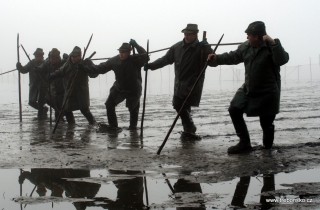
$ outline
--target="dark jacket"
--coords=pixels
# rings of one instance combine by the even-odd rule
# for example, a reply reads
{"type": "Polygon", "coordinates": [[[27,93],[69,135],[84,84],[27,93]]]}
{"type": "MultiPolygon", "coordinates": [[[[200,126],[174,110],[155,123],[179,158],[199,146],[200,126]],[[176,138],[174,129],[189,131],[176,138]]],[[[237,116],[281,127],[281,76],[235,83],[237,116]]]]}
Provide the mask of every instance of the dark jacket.
{"type": "MultiPolygon", "coordinates": [[[[198,40],[190,44],[185,44],[184,40],[177,43],[170,47],[166,54],[162,57],[149,64],[151,70],[158,69],[170,64],[174,63],[175,73],[174,95],[173,99],[176,97],[182,100],[184,100],[187,96],[195,82],[199,74],[203,68],[208,55],[212,50],[209,45],[205,46],[201,46],[198,40]]],[[[203,74],[199,81],[197,85],[194,89],[188,100],[187,104],[191,106],[199,106],[201,98],[205,74],[203,74]]],[[[174,107],[177,102],[173,100],[174,107]]]]}
{"type": "MultiPolygon", "coordinates": [[[[65,106],[64,111],[72,111],[84,109],[89,108],[90,104],[89,89],[89,83],[88,85],[89,80],[88,75],[85,71],[79,68],[80,64],[74,64],[69,61],[68,61],[54,73],[53,74],[54,77],[63,77],[63,84],[65,89],[64,100],[66,100],[66,97],[69,95],[68,99],[65,106]],[[67,93],[71,90],[69,94],[67,93]]],[[[94,77],[96,76],[89,75],[90,77],[94,77]]]]}
{"type": "Polygon", "coordinates": [[[252,116],[271,115],[279,113],[281,87],[280,66],[288,62],[289,56],[287,52],[283,48],[279,40],[275,39],[276,44],[272,46],[269,46],[264,43],[261,47],[257,48],[251,47],[248,41],[247,41],[240,45],[237,50],[217,55],[216,64],[220,65],[225,64],[229,65],[238,64],[244,61],[245,69],[245,83],[239,88],[231,102],[231,106],[243,109],[248,116],[252,116]]]}
{"type": "Polygon", "coordinates": [[[115,75],[115,81],[112,88],[116,88],[118,91],[126,96],[135,96],[140,97],[141,95],[142,87],[141,68],[149,59],[148,55],[147,55],[145,50],[141,46],[137,46],[136,48],[139,54],[129,56],[128,59],[122,61],[118,55],[111,58],[107,61],[99,64],[100,65],[92,65],[90,71],[92,73],[104,74],[112,70],[114,71],[115,75]]]}
{"type": "MultiPolygon", "coordinates": [[[[49,104],[55,108],[61,108],[65,91],[63,83],[63,78],[58,78],[52,81],[49,81],[46,79],[46,83],[44,86],[43,84],[41,89],[45,89],[47,99],[48,103],[49,104]],[[50,85],[50,90],[49,87],[49,83],[50,85]]],[[[56,65],[52,65],[49,60],[46,60],[45,62],[40,65],[37,69],[37,70],[42,77],[45,78],[48,78],[50,73],[53,73],[60,68],[64,64],[61,62],[56,65]]]]}
{"type": "Polygon", "coordinates": [[[24,66],[20,70],[21,73],[24,74],[29,73],[29,102],[36,102],[38,101],[39,93],[39,89],[44,81],[43,82],[44,78],[41,77],[36,70],[36,67],[40,66],[43,62],[36,62],[36,60],[34,59],[30,61],[24,66]]]}

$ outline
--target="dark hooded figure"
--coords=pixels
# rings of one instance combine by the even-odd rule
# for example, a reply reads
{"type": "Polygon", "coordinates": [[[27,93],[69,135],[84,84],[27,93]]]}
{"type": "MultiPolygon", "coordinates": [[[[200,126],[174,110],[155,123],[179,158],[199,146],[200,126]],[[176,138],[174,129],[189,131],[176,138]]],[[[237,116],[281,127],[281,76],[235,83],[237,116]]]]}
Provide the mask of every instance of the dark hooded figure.
{"type": "Polygon", "coordinates": [[[274,139],[274,125],[273,123],[277,113],[279,113],[281,84],[280,75],[280,67],[288,62],[289,56],[282,46],[279,39],[274,39],[267,35],[264,22],[256,21],[249,25],[245,31],[248,40],[242,44],[234,51],[218,55],[212,54],[208,55],[209,62],[214,65],[235,65],[243,62],[245,66],[245,80],[243,85],[239,88],[231,102],[228,110],[234,126],[237,135],[240,139],[238,144],[229,148],[228,151],[229,154],[244,153],[252,150],[249,134],[243,115],[245,113],[249,116],[259,116],[261,125],[263,132],[263,144],[266,149],[272,148],[274,139]]]}

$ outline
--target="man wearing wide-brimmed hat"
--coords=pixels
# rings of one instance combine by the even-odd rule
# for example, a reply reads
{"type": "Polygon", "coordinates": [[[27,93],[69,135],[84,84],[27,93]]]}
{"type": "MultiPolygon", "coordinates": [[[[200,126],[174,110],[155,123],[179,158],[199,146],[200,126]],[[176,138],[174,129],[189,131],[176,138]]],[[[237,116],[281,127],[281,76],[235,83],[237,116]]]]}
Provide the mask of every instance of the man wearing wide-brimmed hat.
{"type": "MultiPolygon", "coordinates": [[[[185,99],[189,93],[197,78],[204,66],[208,55],[212,50],[209,45],[206,45],[206,41],[202,42],[199,42],[198,37],[198,24],[189,24],[181,31],[184,35],[184,39],[173,45],[164,56],[145,66],[144,70],[150,69],[155,70],[174,63],[175,73],[173,104],[174,109],[178,112],[182,106],[185,99]]],[[[191,106],[199,106],[201,98],[204,80],[204,73],[203,75],[194,89],[185,105],[180,113],[180,116],[184,131],[182,138],[186,134],[192,134],[189,136],[199,138],[195,134],[197,129],[191,116],[191,106]]]]}
{"type": "Polygon", "coordinates": [[[35,58],[30,61],[24,66],[23,67],[19,61],[16,65],[16,68],[22,73],[24,74],[29,73],[29,105],[34,108],[38,110],[38,117],[42,118],[42,117],[48,110],[49,109],[43,105],[45,104],[41,102],[41,99],[45,97],[39,97],[40,89],[42,83],[45,82],[43,78],[39,74],[36,70],[36,68],[42,64],[44,60],[44,53],[42,48],[37,48],[33,54],[35,58]],[[40,100],[40,105],[39,102],[39,98],[40,100]]]}
{"type": "Polygon", "coordinates": [[[238,64],[243,62],[245,67],[245,80],[243,85],[239,88],[231,102],[228,110],[234,126],[236,133],[240,140],[237,145],[229,147],[228,152],[230,154],[244,153],[252,150],[249,133],[243,117],[244,112],[249,116],[259,116],[261,125],[263,132],[263,144],[265,149],[272,149],[274,138],[274,125],[273,123],[277,113],[279,113],[281,84],[280,77],[280,67],[288,62],[289,56],[282,46],[279,39],[274,39],[267,35],[264,22],[260,21],[256,21],[249,24],[245,31],[248,40],[239,46],[237,50],[225,53],[219,55],[211,54],[208,58],[213,65],[227,65],[238,64]]]}
{"type": "Polygon", "coordinates": [[[104,74],[110,71],[114,71],[115,77],[115,81],[112,87],[111,87],[109,95],[105,103],[106,106],[108,122],[110,127],[116,129],[118,128],[117,116],[115,111],[115,107],[120,103],[126,99],[126,107],[128,107],[130,115],[130,122],[129,129],[133,130],[137,128],[138,117],[140,104],[140,99],[142,90],[142,86],[141,67],[150,59],[144,48],[137,44],[135,40],[131,39],[129,43],[124,43],[118,48],[119,54],[109,59],[108,61],[100,63],[99,65],[92,65],[90,73],[104,74]],[[138,54],[131,55],[132,48],[137,49],[138,54]]]}

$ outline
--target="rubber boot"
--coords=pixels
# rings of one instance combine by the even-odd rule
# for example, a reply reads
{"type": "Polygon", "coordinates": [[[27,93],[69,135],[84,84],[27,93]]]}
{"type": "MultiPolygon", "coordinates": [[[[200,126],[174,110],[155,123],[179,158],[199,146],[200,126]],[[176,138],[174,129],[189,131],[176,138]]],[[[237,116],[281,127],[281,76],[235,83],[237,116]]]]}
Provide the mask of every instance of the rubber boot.
{"type": "Polygon", "coordinates": [[[138,118],[139,112],[139,108],[140,107],[136,108],[133,110],[129,110],[130,114],[130,124],[129,129],[132,130],[136,130],[137,128],[138,118]]]}
{"type": "Polygon", "coordinates": [[[240,140],[239,143],[234,146],[229,147],[228,149],[228,153],[231,154],[237,154],[249,152],[252,150],[249,133],[245,122],[243,116],[243,112],[241,112],[241,110],[230,108],[229,109],[230,117],[231,117],[236,133],[240,140]]]}
{"type": "Polygon", "coordinates": [[[265,149],[271,149],[273,145],[274,139],[274,125],[271,125],[271,126],[263,128],[263,144],[265,149]]]}
{"type": "Polygon", "coordinates": [[[184,131],[184,132],[188,133],[195,134],[195,133],[197,129],[190,114],[190,110],[186,109],[185,109],[181,111],[180,116],[184,131]]]}
{"type": "Polygon", "coordinates": [[[115,111],[115,107],[108,107],[107,110],[107,115],[109,126],[117,128],[118,127],[117,116],[115,111]]]}

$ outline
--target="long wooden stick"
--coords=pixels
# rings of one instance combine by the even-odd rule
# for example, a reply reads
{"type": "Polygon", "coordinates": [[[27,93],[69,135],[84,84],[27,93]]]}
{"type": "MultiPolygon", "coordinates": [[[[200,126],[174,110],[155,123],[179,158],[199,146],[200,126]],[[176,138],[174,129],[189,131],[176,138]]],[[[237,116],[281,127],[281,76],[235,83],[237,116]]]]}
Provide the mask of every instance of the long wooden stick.
{"type": "MultiPolygon", "coordinates": [[[[74,87],[74,84],[76,80],[76,78],[78,74],[79,70],[77,69],[75,74],[73,78],[71,79],[71,83],[69,87],[69,91],[68,89],[67,94],[64,101],[62,105],[62,107],[59,114],[57,119],[55,123],[54,130],[53,128],[52,134],[54,134],[56,130],[60,120],[64,112],[64,110],[65,106],[69,99],[74,87]]],[[[90,55],[89,59],[91,59],[96,53],[95,51],[90,55]]],[[[91,41],[92,35],[89,41],[90,44],[91,41]]],[[[86,49],[87,49],[89,45],[88,44],[86,49]]]]}
{"type": "MultiPolygon", "coordinates": [[[[18,81],[19,97],[19,112],[20,122],[22,122],[22,104],[21,100],[22,102],[21,97],[21,76],[19,70],[18,72],[18,81]]],[[[20,64],[20,59],[19,46],[20,48],[19,41],[19,32],[17,35],[17,60],[20,64]]]]}
{"type": "MultiPolygon", "coordinates": [[[[179,117],[182,110],[190,96],[194,89],[197,84],[204,73],[207,67],[208,63],[207,61],[206,61],[204,66],[196,80],[189,93],[185,99],[175,118],[173,123],[168,132],[163,142],[159,148],[157,152],[158,156],[161,152],[161,151],[163,148],[169,137],[169,136],[173,129],[179,117]]],[[[216,51],[224,35],[225,34],[223,34],[220,39],[215,48],[213,51],[214,54],[216,51]]]]}
{"type": "MultiPolygon", "coordinates": [[[[147,88],[147,84],[148,70],[146,70],[145,73],[145,79],[144,83],[145,81],[144,91],[143,106],[141,121],[141,125],[140,130],[141,128],[140,137],[143,137],[143,132],[144,120],[145,110],[146,100],[147,88]]],[[[147,55],[149,52],[149,40],[147,40],[147,55]]],[[[148,64],[148,61],[147,62],[148,64]]]]}
{"type": "MultiPolygon", "coordinates": [[[[222,43],[218,45],[221,46],[226,46],[235,45],[239,45],[243,43],[241,42],[236,42],[234,43],[222,43]]],[[[170,49],[170,47],[166,47],[168,48],[165,48],[153,51],[151,51],[147,54],[151,54],[154,53],[159,52],[170,49]]],[[[106,57],[104,58],[96,58],[91,60],[106,60],[110,59],[110,57],[106,57]]],[[[210,46],[215,46],[218,44],[207,44],[210,46]]]]}
{"type": "Polygon", "coordinates": [[[12,69],[14,70],[5,71],[7,72],[0,73],[0,75],[2,75],[18,70],[16,69],[12,69]]]}

